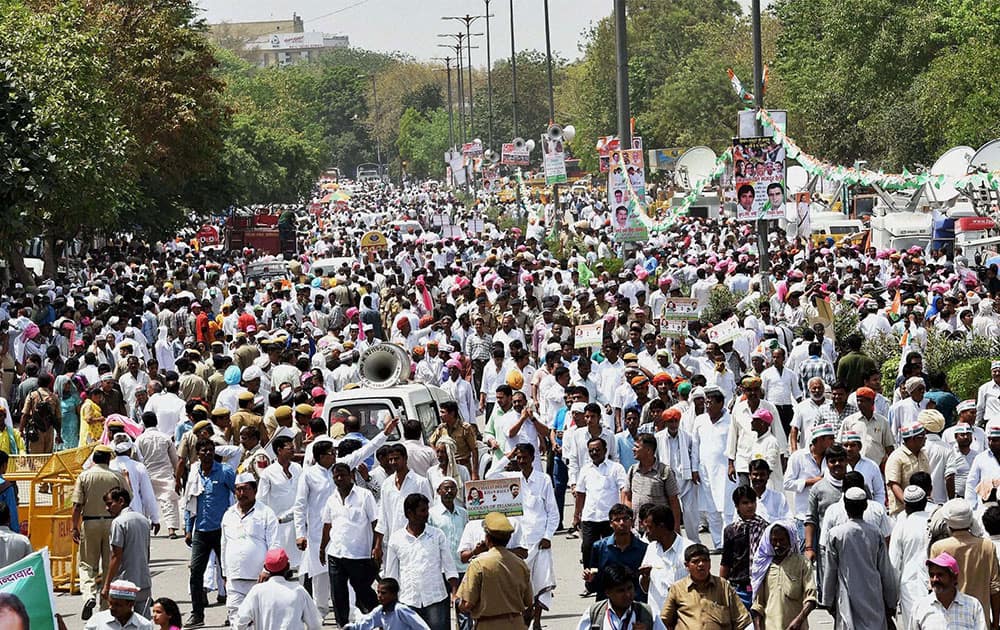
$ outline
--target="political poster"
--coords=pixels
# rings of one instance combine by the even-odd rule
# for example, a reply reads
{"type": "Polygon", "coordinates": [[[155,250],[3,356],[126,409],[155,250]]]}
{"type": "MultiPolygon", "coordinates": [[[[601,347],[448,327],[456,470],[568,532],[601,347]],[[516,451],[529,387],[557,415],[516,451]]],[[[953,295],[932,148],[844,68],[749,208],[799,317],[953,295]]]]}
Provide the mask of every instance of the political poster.
{"type": "Polygon", "coordinates": [[[502,145],[501,154],[501,164],[513,166],[530,166],[530,154],[526,146],[519,149],[512,143],[506,143],[502,145]]]}
{"type": "MultiPolygon", "coordinates": [[[[616,135],[599,137],[595,147],[598,153],[599,161],[599,170],[603,173],[609,172],[612,159],[610,154],[621,149],[619,138],[616,135]]],[[[642,150],[642,138],[638,136],[632,137],[632,149],[642,150]]]]}
{"type": "Polygon", "coordinates": [[[3,617],[8,625],[3,626],[10,628],[22,627],[34,630],[53,630],[58,627],[55,617],[56,608],[53,593],[53,585],[49,570],[50,562],[48,549],[45,548],[0,569],[0,591],[7,600],[2,604],[7,615],[3,617]]]}
{"type": "Polygon", "coordinates": [[[203,225],[196,234],[200,246],[205,247],[216,246],[220,245],[221,241],[218,227],[211,225],[203,225]]]}
{"type": "Polygon", "coordinates": [[[689,329],[688,324],[690,320],[674,319],[662,320],[660,327],[660,333],[666,337],[685,338],[689,335],[689,329]]]}
{"type": "Polygon", "coordinates": [[[737,220],[746,221],[783,219],[785,215],[785,151],[782,145],[767,137],[739,138],[733,140],[734,187],[736,191],[737,207],[737,220]]]}
{"type": "Polygon", "coordinates": [[[546,185],[553,185],[567,182],[567,176],[565,158],[565,149],[563,140],[553,140],[543,133],[541,146],[543,147],[543,161],[546,185]]]}
{"type": "Polygon", "coordinates": [[[639,216],[641,205],[645,203],[645,181],[643,167],[643,157],[641,149],[611,151],[610,156],[613,165],[608,175],[608,203],[611,210],[613,234],[615,242],[643,242],[648,240],[648,231],[639,216]]]}
{"type": "Polygon", "coordinates": [[[697,304],[698,300],[695,298],[681,298],[667,297],[665,302],[661,319],[666,320],[670,320],[689,321],[698,319],[699,315],[697,309],[697,304]]]}
{"type": "Polygon", "coordinates": [[[729,319],[719,323],[711,327],[706,331],[709,341],[721,345],[734,340],[743,333],[737,318],[734,316],[729,319]]]}
{"type": "Polygon", "coordinates": [[[574,335],[575,348],[600,347],[603,343],[604,322],[602,320],[595,323],[575,326],[574,335]]]}
{"type": "Polygon", "coordinates": [[[470,142],[462,145],[462,155],[468,158],[478,158],[483,156],[483,146],[481,142],[470,142]]]}
{"type": "Polygon", "coordinates": [[[519,478],[503,478],[499,479],[467,481],[464,485],[465,506],[470,520],[481,519],[491,512],[498,512],[509,517],[523,515],[523,506],[521,494],[521,483],[519,478]]]}

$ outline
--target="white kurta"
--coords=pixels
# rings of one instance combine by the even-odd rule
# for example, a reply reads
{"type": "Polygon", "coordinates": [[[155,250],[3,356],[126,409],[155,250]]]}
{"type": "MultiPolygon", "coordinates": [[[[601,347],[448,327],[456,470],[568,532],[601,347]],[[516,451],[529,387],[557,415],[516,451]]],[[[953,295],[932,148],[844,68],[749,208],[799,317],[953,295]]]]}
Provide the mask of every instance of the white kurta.
{"type": "Polygon", "coordinates": [[[284,549],[289,558],[291,568],[297,568],[301,559],[301,551],[297,548],[293,512],[298,480],[302,473],[302,468],[299,464],[292,462],[289,466],[290,477],[286,477],[283,468],[279,463],[275,462],[260,472],[257,501],[271,508],[278,520],[278,532],[277,537],[280,548],[284,549]]]}

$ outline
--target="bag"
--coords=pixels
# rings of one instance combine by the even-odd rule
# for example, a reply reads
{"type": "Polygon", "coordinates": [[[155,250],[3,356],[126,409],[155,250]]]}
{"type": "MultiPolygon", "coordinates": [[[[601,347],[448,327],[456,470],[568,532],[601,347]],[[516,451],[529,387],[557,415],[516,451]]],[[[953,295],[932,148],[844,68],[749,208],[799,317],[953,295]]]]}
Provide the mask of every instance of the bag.
{"type": "MultiPolygon", "coordinates": [[[[650,608],[645,604],[638,602],[633,602],[630,613],[626,613],[626,617],[633,617],[636,622],[644,624],[647,629],[653,628],[653,616],[650,608]]],[[[602,630],[605,617],[609,603],[607,599],[592,605],[590,609],[590,626],[591,630],[602,630]]],[[[623,624],[624,628],[628,624],[623,624]]]]}
{"type": "Polygon", "coordinates": [[[30,414],[25,423],[25,439],[30,442],[38,441],[40,434],[47,432],[53,425],[55,417],[55,413],[53,407],[53,402],[48,398],[44,398],[36,392],[33,395],[37,397],[30,414]]]}

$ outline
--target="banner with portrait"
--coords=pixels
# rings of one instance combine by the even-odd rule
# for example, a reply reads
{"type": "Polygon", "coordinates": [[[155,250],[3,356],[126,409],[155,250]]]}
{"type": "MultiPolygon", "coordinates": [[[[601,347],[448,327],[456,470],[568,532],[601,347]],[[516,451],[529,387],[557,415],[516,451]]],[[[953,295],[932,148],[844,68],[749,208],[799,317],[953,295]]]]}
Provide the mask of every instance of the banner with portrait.
{"type": "Polygon", "coordinates": [[[612,165],[608,175],[608,201],[614,238],[615,242],[644,242],[648,240],[648,231],[640,217],[640,204],[645,204],[645,181],[643,165],[643,153],[641,149],[611,151],[610,156],[612,165]]]}
{"type": "Polygon", "coordinates": [[[501,164],[512,166],[530,166],[530,153],[526,147],[517,148],[514,143],[503,143],[501,151],[501,164]]]}
{"type": "Polygon", "coordinates": [[[523,500],[521,494],[521,480],[516,477],[495,479],[467,481],[464,485],[465,506],[470,520],[481,519],[491,512],[498,512],[509,517],[523,515],[523,500]]]}
{"type": "Polygon", "coordinates": [[[737,219],[741,221],[770,220],[785,218],[785,151],[783,146],[770,137],[734,138],[733,147],[734,186],[736,191],[737,211],[737,219]]]}
{"type": "Polygon", "coordinates": [[[543,134],[541,140],[541,145],[543,149],[543,161],[546,185],[558,184],[567,182],[567,174],[566,170],[564,141],[562,139],[554,140],[543,134]]]}
{"type": "Polygon", "coordinates": [[[45,548],[0,569],[0,615],[5,621],[4,628],[17,628],[16,621],[20,621],[21,627],[33,630],[54,630],[57,626],[55,618],[56,608],[53,593],[53,585],[50,572],[49,550],[45,548]]]}

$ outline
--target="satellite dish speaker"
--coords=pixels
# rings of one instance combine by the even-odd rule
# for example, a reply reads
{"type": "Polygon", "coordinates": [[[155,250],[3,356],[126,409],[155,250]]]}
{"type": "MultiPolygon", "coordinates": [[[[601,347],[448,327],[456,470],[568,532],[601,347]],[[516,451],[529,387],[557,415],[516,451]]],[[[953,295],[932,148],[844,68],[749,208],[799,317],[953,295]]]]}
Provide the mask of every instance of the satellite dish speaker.
{"type": "Polygon", "coordinates": [[[563,129],[560,125],[556,124],[551,124],[547,129],[546,133],[548,138],[553,142],[561,140],[563,137],[563,129]]]}
{"type": "Polygon", "coordinates": [[[524,149],[526,145],[525,140],[522,138],[518,137],[513,140],[514,149],[519,151],[524,149]]]}

